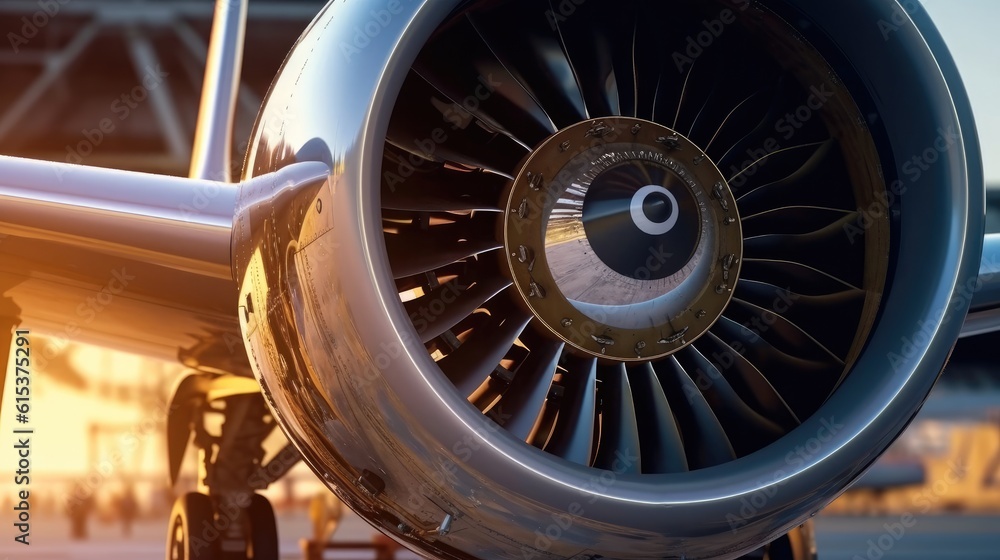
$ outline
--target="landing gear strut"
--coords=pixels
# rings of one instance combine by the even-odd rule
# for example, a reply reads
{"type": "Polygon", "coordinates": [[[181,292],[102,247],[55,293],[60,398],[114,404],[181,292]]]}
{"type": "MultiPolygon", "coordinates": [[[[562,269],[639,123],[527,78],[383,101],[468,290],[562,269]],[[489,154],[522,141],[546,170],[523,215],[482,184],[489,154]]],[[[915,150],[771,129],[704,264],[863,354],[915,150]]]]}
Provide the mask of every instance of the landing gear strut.
{"type": "Polygon", "coordinates": [[[274,511],[267,499],[257,492],[285,474],[301,458],[287,448],[268,464],[264,464],[264,441],[275,428],[275,423],[266,406],[258,385],[253,379],[236,376],[195,373],[183,379],[172,397],[168,422],[168,453],[172,483],[176,484],[187,445],[192,441],[199,452],[198,491],[179,496],[174,506],[168,527],[166,560],[278,560],[278,540],[274,511]]]}

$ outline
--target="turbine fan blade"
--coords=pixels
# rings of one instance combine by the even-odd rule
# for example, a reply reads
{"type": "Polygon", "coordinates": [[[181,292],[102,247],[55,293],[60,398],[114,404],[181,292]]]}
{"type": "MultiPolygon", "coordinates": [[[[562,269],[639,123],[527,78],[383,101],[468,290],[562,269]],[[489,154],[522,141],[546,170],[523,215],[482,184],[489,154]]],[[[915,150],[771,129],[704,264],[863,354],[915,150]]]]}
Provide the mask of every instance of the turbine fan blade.
{"type": "Polygon", "coordinates": [[[399,233],[385,235],[386,248],[395,278],[402,278],[437,269],[468,257],[499,248],[503,245],[494,238],[492,219],[467,219],[456,223],[437,225],[424,229],[414,226],[402,228],[399,233]]]}
{"type": "Polygon", "coordinates": [[[821,363],[793,357],[782,352],[763,339],[756,333],[723,316],[712,328],[712,332],[731,347],[746,356],[747,360],[760,370],[780,394],[788,396],[788,404],[798,418],[806,418],[813,414],[826,399],[841,378],[842,368],[830,363],[821,363]]]}
{"type": "Polygon", "coordinates": [[[693,469],[704,468],[725,463],[737,457],[724,428],[698,388],[675,356],[670,356],[656,366],[661,383],[669,394],[675,397],[673,401],[684,438],[685,448],[689,464],[693,469]]]}
{"type": "Polygon", "coordinates": [[[471,19],[472,24],[496,57],[525,90],[529,93],[559,130],[587,118],[586,108],[578,86],[575,71],[562,49],[560,37],[546,16],[545,11],[537,9],[538,0],[514,0],[484,10],[471,19]],[[515,37],[511,32],[512,28],[518,30],[515,37]]]}
{"type": "Polygon", "coordinates": [[[507,70],[494,54],[467,17],[461,15],[431,39],[421,52],[413,66],[415,71],[454,102],[452,124],[460,128],[474,126],[472,119],[477,119],[490,129],[503,131],[525,147],[534,146],[557,129],[537,102],[507,70]]]}
{"type": "Polygon", "coordinates": [[[636,411],[633,401],[633,394],[629,381],[627,369],[623,363],[616,366],[601,368],[600,396],[601,400],[601,436],[594,467],[613,471],[618,474],[639,474],[641,467],[640,444],[636,411]]]}
{"type": "Polygon", "coordinates": [[[511,176],[520,160],[528,153],[528,149],[495,127],[479,126],[463,116],[461,107],[417,74],[410,72],[399,94],[394,114],[401,116],[392,119],[387,134],[387,141],[400,150],[427,160],[453,162],[473,168],[482,168],[507,176],[511,176]]]}
{"type": "Polygon", "coordinates": [[[487,323],[480,328],[474,329],[470,337],[455,350],[439,361],[438,365],[448,378],[454,383],[460,394],[470,396],[480,387],[495,370],[514,344],[531,319],[531,315],[512,305],[503,306],[503,311],[495,310],[487,323]]]}
{"type": "Polygon", "coordinates": [[[457,280],[447,283],[419,298],[405,303],[404,307],[408,316],[418,318],[413,322],[422,343],[427,343],[452,328],[462,320],[470,315],[496,295],[511,285],[510,281],[500,276],[491,276],[485,280],[479,281],[465,289],[460,288],[457,280]]]}
{"type": "Polygon", "coordinates": [[[510,386],[503,396],[499,404],[501,417],[510,415],[508,419],[503,426],[515,437],[526,441],[532,430],[540,414],[551,386],[565,344],[549,340],[543,340],[532,346],[528,359],[517,368],[510,386]]]}
{"type": "Polygon", "coordinates": [[[462,211],[500,211],[499,199],[507,181],[505,177],[487,172],[450,169],[440,164],[412,156],[388,145],[383,158],[383,181],[381,191],[381,204],[384,209],[425,212],[462,211]]]}
{"type": "Polygon", "coordinates": [[[711,332],[707,332],[698,342],[699,351],[710,360],[738,393],[742,400],[763,416],[778,424],[783,430],[790,431],[801,423],[784,399],[760,371],[741,354],[726,344],[711,332]]]}
{"type": "Polygon", "coordinates": [[[692,346],[678,353],[678,361],[689,374],[724,429],[738,457],[745,456],[774,442],[786,432],[776,424],[757,413],[744,402],[730,385],[724,375],[696,348],[692,346]]]}
{"type": "Polygon", "coordinates": [[[640,447],[643,473],[665,473],[684,472],[689,469],[683,441],[673,412],[652,364],[648,362],[630,371],[630,383],[633,388],[634,402],[637,417],[644,419],[639,428],[640,447]]]}
{"type": "Polygon", "coordinates": [[[857,286],[863,284],[864,258],[864,244],[856,242],[846,232],[845,228],[858,222],[859,214],[855,212],[824,228],[807,234],[795,235],[765,235],[744,240],[744,257],[749,258],[776,260],[787,260],[808,265],[857,286]]]}
{"type": "Polygon", "coordinates": [[[545,450],[572,462],[587,466],[590,466],[594,440],[597,369],[597,360],[592,358],[572,358],[567,365],[568,372],[563,375],[563,383],[565,392],[559,405],[559,413],[552,436],[545,450]]]}

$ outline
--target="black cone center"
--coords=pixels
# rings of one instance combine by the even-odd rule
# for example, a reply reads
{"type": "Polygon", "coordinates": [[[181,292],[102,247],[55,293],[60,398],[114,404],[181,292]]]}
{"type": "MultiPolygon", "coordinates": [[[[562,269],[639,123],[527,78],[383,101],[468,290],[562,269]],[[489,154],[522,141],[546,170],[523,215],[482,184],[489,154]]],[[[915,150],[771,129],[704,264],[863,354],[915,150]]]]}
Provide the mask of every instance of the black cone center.
{"type": "Polygon", "coordinates": [[[680,177],[672,171],[657,163],[633,160],[612,166],[600,173],[589,186],[583,208],[583,222],[588,241],[596,254],[609,268],[627,277],[640,280],[656,280],[669,277],[681,271],[694,255],[700,241],[701,223],[698,204],[692,192],[680,177]]]}

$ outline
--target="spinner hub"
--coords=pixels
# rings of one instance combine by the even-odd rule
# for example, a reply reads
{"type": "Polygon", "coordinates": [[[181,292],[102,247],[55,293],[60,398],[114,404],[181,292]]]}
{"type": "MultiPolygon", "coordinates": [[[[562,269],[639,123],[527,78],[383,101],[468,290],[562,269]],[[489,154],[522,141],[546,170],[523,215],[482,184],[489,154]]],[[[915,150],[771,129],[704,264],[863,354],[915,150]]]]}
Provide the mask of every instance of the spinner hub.
{"type": "Polygon", "coordinates": [[[725,178],[703,151],[678,132],[652,122],[629,118],[610,118],[582,122],[558,132],[539,146],[520,168],[510,190],[503,227],[507,266],[525,304],[549,331],[580,352],[618,361],[637,361],[666,356],[695,341],[714,324],[731,299],[742,259],[742,235],[736,202],[725,178]]]}

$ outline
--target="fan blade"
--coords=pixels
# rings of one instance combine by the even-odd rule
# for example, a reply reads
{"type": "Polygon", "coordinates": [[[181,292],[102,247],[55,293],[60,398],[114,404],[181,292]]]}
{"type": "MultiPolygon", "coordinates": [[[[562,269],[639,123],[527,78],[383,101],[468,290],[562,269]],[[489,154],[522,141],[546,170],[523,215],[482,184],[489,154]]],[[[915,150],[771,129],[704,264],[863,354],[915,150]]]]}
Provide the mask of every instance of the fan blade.
{"type": "Polygon", "coordinates": [[[792,206],[811,206],[852,211],[857,207],[850,189],[843,187],[852,183],[843,166],[843,156],[837,141],[829,140],[819,147],[804,164],[793,173],[775,182],[766,182],[756,181],[742,190],[737,198],[741,213],[746,216],[757,214],[776,208],[792,206]]]}
{"type": "Polygon", "coordinates": [[[717,163],[719,168],[728,176],[738,173],[750,164],[759,159],[761,150],[768,152],[765,143],[775,147],[775,141],[768,143],[775,133],[775,124],[787,114],[788,110],[796,107],[797,84],[794,79],[786,75],[776,77],[765,97],[766,105],[762,104],[762,112],[754,114],[747,114],[744,120],[733,123],[732,132],[721,136],[714,144],[712,150],[707,152],[717,163]]]}
{"type": "MultiPolygon", "coordinates": [[[[768,97],[764,94],[773,89],[779,78],[781,70],[774,65],[764,64],[747,52],[730,53],[728,57],[713,48],[708,57],[704,55],[697,59],[698,64],[715,60],[715,66],[708,69],[713,73],[710,81],[715,82],[710,96],[706,96],[704,104],[689,128],[688,137],[708,152],[717,140],[723,145],[734,145],[739,138],[733,137],[746,122],[767,113],[768,97]],[[722,56],[710,56],[716,53],[722,56]]],[[[728,32],[724,38],[734,38],[728,32]]]]}
{"type": "Polygon", "coordinates": [[[459,261],[443,267],[436,269],[432,275],[422,274],[398,278],[396,280],[397,289],[401,294],[408,291],[416,289],[426,290],[455,278],[473,275],[475,261],[459,261]]]}
{"type": "Polygon", "coordinates": [[[829,224],[836,223],[851,212],[845,210],[808,206],[786,206],[742,218],[742,226],[744,238],[751,238],[771,234],[800,235],[815,231],[818,224],[829,224]]]}
{"type": "MultiPolygon", "coordinates": [[[[593,118],[616,115],[634,115],[635,106],[635,75],[633,51],[633,42],[635,26],[635,9],[617,9],[609,12],[602,6],[591,3],[577,3],[572,17],[553,18],[560,34],[566,54],[575,69],[588,114],[593,118]]],[[[549,0],[549,9],[558,14],[558,0],[549,0]]]]}
{"type": "Polygon", "coordinates": [[[794,235],[773,234],[744,239],[744,258],[779,260],[787,260],[808,265],[857,286],[863,284],[865,244],[855,242],[846,232],[846,228],[859,220],[859,213],[853,212],[835,223],[808,234],[794,235]]]}
{"type": "Polygon", "coordinates": [[[774,310],[762,308],[734,297],[724,313],[727,318],[744,325],[752,325],[759,335],[776,348],[786,354],[808,360],[820,362],[831,362],[843,367],[845,356],[838,356],[820,343],[811,335],[774,310]]]}
{"type": "Polygon", "coordinates": [[[634,402],[636,417],[644,419],[639,428],[640,447],[642,460],[642,472],[655,474],[662,473],[684,472],[689,470],[683,441],[673,412],[652,364],[648,362],[629,372],[630,383],[633,388],[634,402]]]}
{"type": "Polygon", "coordinates": [[[742,265],[740,275],[742,279],[750,279],[773,285],[786,287],[789,291],[802,295],[824,295],[860,289],[855,286],[827,273],[804,264],[787,261],[777,260],[744,258],[742,265]]]}
{"type": "Polygon", "coordinates": [[[641,463],[640,444],[636,412],[633,400],[633,393],[629,382],[628,373],[623,363],[616,366],[601,368],[601,384],[600,388],[601,406],[601,436],[594,467],[613,471],[618,474],[640,474],[641,463]]]}
{"type": "Polygon", "coordinates": [[[781,395],[786,396],[788,403],[798,418],[806,418],[816,411],[837,384],[844,369],[832,364],[810,361],[790,356],[780,351],[749,329],[723,316],[712,328],[712,332],[738,353],[742,354],[762,373],[781,395]]]}
{"type": "Polygon", "coordinates": [[[397,100],[387,134],[387,141],[398,149],[418,157],[429,160],[454,162],[475,168],[485,169],[511,177],[520,161],[529,152],[528,148],[494,128],[479,126],[463,118],[463,109],[417,74],[411,72],[404,83],[397,100]]]}
{"type": "Polygon", "coordinates": [[[563,382],[565,393],[559,406],[559,413],[552,436],[545,450],[572,462],[587,466],[590,464],[594,441],[597,368],[597,360],[592,358],[572,358],[567,365],[568,372],[563,375],[563,382]]]}
{"type": "Polygon", "coordinates": [[[517,80],[539,105],[559,130],[587,118],[586,110],[574,70],[562,49],[561,40],[543,10],[538,10],[538,0],[515,0],[484,9],[471,18],[472,25],[507,71],[517,80]],[[517,30],[516,36],[511,33],[512,28],[517,30]]]}
{"type": "Polygon", "coordinates": [[[498,406],[500,417],[505,418],[504,428],[517,438],[526,441],[532,430],[540,414],[548,394],[564,347],[563,343],[545,339],[531,347],[531,352],[527,360],[518,367],[509,388],[504,394],[498,406]]]}
{"type": "Polygon", "coordinates": [[[487,172],[450,169],[439,164],[411,156],[388,145],[383,160],[383,179],[381,191],[381,204],[384,209],[431,212],[452,211],[500,211],[499,199],[507,181],[503,176],[487,172]]]}
{"type": "Polygon", "coordinates": [[[730,385],[725,377],[696,347],[692,346],[677,354],[679,363],[687,371],[723,427],[738,456],[744,456],[764,447],[784,435],[785,431],[775,423],[757,413],[744,402],[730,385]]]}
{"type": "Polygon", "coordinates": [[[438,361],[438,365],[448,378],[454,383],[460,394],[468,396],[473,394],[492,373],[507,354],[531,319],[531,315],[518,307],[512,305],[506,307],[506,313],[495,311],[488,322],[481,328],[474,330],[471,336],[454,351],[438,361]]]}
{"type": "Polygon", "coordinates": [[[509,280],[501,276],[494,276],[478,282],[463,290],[457,281],[447,283],[417,299],[404,303],[407,314],[412,320],[422,343],[426,343],[449,330],[511,284],[509,280]]]}
{"type": "Polygon", "coordinates": [[[402,228],[399,233],[385,235],[386,248],[395,278],[402,278],[437,269],[468,257],[499,248],[503,245],[494,238],[492,219],[471,219],[449,224],[437,225],[424,229],[413,227],[402,228]]]}
{"type": "Polygon", "coordinates": [[[738,393],[741,399],[759,413],[777,424],[786,432],[802,424],[783,398],[755,366],[712,333],[708,332],[696,343],[703,356],[707,357],[729,382],[730,386],[738,393]]]}
{"type": "Polygon", "coordinates": [[[728,437],[720,422],[700,391],[674,355],[655,365],[660,380],[666,392],[672,396],[672,400],[684,438],[685,448],[689,465],[693,469],[703,468],[725,463],[737,457],[728,437]]]}
{"type": "Polygon", "coordinates": [[[751,280],[743,279],[736,285],[735,297],[761,307],[771,309],[803,329],[838,356],[847,357],[856,335],[856,328],[862,314],[867,297],[866,292],[856,289],[847,289],[843,291],[826,295],[812,296],[805,296],[771,284],[751,280]]]}
{"type": "Polygon", "coordinates": [[[534,146],[557,129],[537,102],[515,77],[511,75],[490,49],[467,17],[462,16],[444,28],[425,45],[414,64],[414,70],[436,88],[456,102],[456,118],[453,123],[456,127],[469,126],[472,116],[491,128],[504,131],[525,146],[534,146]]]}

